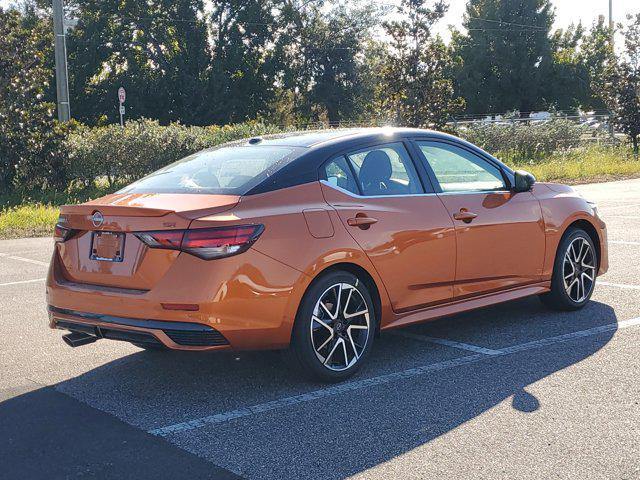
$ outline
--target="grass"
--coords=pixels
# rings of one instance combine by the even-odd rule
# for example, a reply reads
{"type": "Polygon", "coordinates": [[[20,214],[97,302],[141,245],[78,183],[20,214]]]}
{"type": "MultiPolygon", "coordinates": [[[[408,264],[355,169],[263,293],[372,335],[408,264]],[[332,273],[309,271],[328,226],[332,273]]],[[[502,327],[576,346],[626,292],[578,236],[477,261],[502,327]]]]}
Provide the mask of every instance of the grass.
{"type": "Polygon", "coordinates": [[[44,236],[50,236],[53,232],[53,227],[57,220],[59,212],[58,207],[47,205],[28,204],[6,209],[0,215],[0,238],[10,238],[44,236]]]}
{"type": "MultiPolygon", "coordinates": [[[[539,181],[548,181],[575,184],[640,177],[640,158],[633,156],[628,148],[622,147],[592,146],[563,152],[557,152],[547,157],[528,161],[512,158],[507,154],[497,156],[513,168],[526,170],[534,174],[539,181]]],[[[58,216],[58,206],[67,203],[78,203],[107,194],[115,190],[118,186],[109,187],[103,182],[98,182],[90,187],[71,188],[64,192],[40,192],[25,196],[15,196],[0,198],[0,203],[3,207],[0,213],[0,238],[14,238],[34,236],[47,236],[51,235],[58,216]]]]}
{"type": "Polygon", "coordinates": [[[556,152],[548,157],[531,161],[512,160],[505,156],[503,160],[513,168],[526,170],[534,174],[539,181],[554,182],[559,182],[571,184],[587,183],[616,180],[627,178],[640,177],[640,158],[634,156],[628,148],[621,146],[614,147],[598,146],[593,146],[561,152],[556,152]]]}

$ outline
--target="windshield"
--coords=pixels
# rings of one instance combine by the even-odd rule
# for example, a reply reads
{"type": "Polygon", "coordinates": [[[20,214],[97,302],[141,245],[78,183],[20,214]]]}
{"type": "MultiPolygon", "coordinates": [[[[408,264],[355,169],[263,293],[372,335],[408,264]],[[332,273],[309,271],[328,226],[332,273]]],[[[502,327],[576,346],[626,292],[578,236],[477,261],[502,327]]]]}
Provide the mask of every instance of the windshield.
{"type": "Polygon", "coordinates": [[[294,158],[298,148],[281,146],[256,146],[241,146],[223,147],[201,151],[169,165],[141,179],[122,189],[117,193],[194,193],[242,195],[274,173],[294,158]]]}

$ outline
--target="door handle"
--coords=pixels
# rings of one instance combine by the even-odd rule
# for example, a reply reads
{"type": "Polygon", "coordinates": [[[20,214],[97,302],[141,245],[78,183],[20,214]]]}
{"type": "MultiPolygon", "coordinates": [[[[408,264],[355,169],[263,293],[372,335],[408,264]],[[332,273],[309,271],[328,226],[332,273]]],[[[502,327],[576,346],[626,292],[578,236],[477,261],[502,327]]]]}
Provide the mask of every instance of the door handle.
{"type": "Polygon", "coordinates": [[[464,209],[460,209],[460,211],[456,213],[453,214],[453,218],[456,220],[460,220],[466,223],[469,223],[478,216],[476,213],[470,212],[468,210],[464,209]]]}
{"type": "Polygon", "coordinates": [[[376,223],[379,221],[375,218],[369,217],[364,214],[357,214],[356,217],[347,219],[347,225],[352,226],[358,227],[364,230],[368,229],[371,225],[376,223]]]}

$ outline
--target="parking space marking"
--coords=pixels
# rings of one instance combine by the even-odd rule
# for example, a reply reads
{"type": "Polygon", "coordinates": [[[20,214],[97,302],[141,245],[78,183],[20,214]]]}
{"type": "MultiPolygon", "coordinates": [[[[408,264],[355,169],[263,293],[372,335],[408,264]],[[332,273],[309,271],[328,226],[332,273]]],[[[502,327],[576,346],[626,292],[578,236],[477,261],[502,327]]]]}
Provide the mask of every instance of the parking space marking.
{"type": "Polygon", "coordinates": [[[640,285],[625,284],[606,282],[601,281],[597,281],[597,285],[612,287],[621,288],[625,289],[640,290],[640,285]]]}
{"type": "Polygon", "coordinates": [[[36,278],[38,279],[25,280],[10,282],[0,283],[0,287],[5,286],[20,284],[34,283],[39,282],[46,280],[45,278],[36,278]]]}
{"type": "Polygon", "coordinates": [[[500,355],[501,351],[486,348],[479,346],[450,340],[441,338],[427,336],[399,330],[389,332],[393,335],[411,339],[424,342],[442,345],[485,355],[500,355]]]}
{"type": "Polygon", "coordinates": [[[21,261],[38,265],[43,266],[49,266],[49,263],[23,257],[8,254],[2,253],[0,253],[0,257],[2,258],[6,258],[14,260],[21,261]]]}
{"type": "Polygon", "coordinates": [[[632,219],[640,219],[640,216],[636,216],[618,215],[606,215],[606,214],[604,215],[606,219],[613,218],[632,219]]]}
{"type": "Polygon", "coordinates": [[[401,371],[361,380],[353,381],[303,394],[287,397],[264,403],[195,419],[150,430],[147,433],[159,436],[163,436],[188,431],[226,422],[238,418],[246,417],[295,405],[330,397],[344,393],[360,390],[370,387],[407,379],[433,372],[475,363],[489,358],[511,354],[586,337],[619,330],[625,328],[640,326],[640,317],[612,324],[608,324],[589,329],[533,341],[497,350],[498,355],[491,355],[476,354],[408,369],[401,371]]]}
{"type": "Polygon", "coordinates": [[[640,242],[630,241],[615,241],[609,240],[608,243],[610,244],[629,245],[636,245],[640,246],[640,242]]]}

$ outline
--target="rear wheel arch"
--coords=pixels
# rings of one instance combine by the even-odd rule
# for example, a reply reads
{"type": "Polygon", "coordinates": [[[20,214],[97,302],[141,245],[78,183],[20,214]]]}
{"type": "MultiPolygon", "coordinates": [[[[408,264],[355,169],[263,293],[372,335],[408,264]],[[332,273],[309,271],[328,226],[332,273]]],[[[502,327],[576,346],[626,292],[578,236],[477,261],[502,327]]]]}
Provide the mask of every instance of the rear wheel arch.
{"type": "Polygon", "coordinates": [[[358,264],[347,262],[340,262],[328,266],[319,272],[309,284],[305,290],[303,297],[318,279],[331,272],[338,271],[344,271],[353,274],[365,284],[371,296],[374,306],[376,318],[376,336],[379,335],[382,313],[382,301],[378,285],[371,274],[364,268],[358,264]]]}

